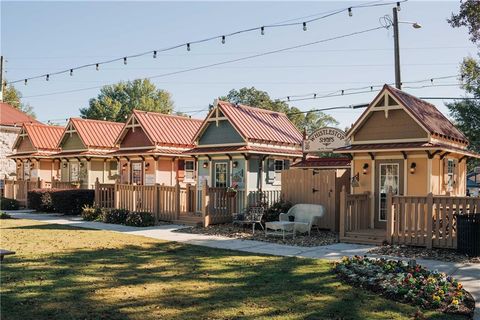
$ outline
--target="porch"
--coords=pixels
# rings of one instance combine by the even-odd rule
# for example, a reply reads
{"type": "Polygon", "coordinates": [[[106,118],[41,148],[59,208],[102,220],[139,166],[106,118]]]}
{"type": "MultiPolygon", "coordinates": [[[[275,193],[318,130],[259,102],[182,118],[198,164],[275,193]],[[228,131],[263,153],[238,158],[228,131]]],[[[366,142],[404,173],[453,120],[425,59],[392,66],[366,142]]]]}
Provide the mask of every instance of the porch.
{"type": "Polygon", "coordinates": [[[419,246],[429,248],[440,248],[457,249],[457,215],[468,215],[480,212],[480,197],[465,197],[435,196],[431,193],[425,196],[403,196],[395,195],[390,191],[386,197],[386,228],[374,228],[374,211],[371,207],[371,194],[367,192],[360,194],[347,194],[344,187],[341,192],[340,207],[340,230],[339,239],[343,242],[380,245],[384,242],[391,244],[419,246]]]}

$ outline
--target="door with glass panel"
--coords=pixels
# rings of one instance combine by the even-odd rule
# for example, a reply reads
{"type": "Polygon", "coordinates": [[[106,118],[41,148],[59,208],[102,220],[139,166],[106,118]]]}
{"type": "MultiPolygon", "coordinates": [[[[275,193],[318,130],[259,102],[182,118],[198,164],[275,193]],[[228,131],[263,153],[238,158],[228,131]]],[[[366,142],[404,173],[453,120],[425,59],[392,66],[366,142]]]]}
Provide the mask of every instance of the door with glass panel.
{"type": "MultiPolygon", "coordinates": [[[[227,188],[227,162],[218,162],[220,163],[215,163],[214,168],[214,188],[227,188]]],[[[213,193],[215,196],[213,200],[215,209],[226,209],[227,205],[226,193],[223,197],[221,191],[213,193]]]]}
{"type": "Polygon", "coordinates": [[[394,195],[398,195],[402,193],[403,179],[401,173],[403,169],[400,163],[388,162],[390,163],[379,163],[377,169],[376,180],[376,193],[375,228],[386,228],[387,212],[387,195],[391,187],[391,189],[394,195]]]}

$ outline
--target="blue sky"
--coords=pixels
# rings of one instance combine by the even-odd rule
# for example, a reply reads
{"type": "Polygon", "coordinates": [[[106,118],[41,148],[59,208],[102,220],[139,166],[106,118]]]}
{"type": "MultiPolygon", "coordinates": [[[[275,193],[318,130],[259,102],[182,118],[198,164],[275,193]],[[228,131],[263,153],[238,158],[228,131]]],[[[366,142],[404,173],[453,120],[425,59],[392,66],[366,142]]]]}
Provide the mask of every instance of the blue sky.
{"type": "MultiPolygon", "coordinates": [[[[367,2],[351,1],[319,2],[80,2],[1,2],[1,51],[7,60],[5,77],[10,81],[108,59],[183,43],[211,36],[307,16],[367,2]]],[[[177,110],[192,113],[194,117],[203,117],[205,108],[217,97],[226,94],[230,89],[251,86],[267,91],[273,98],[315,92],[321,94],[343,89],[366,86],[394,81],[393,54],[393,31],[383,29],[369,33],[257,58],[196,71],[152,79],[158,87],[171,92],[177,110]]],[[[305,33],[300,26],[270,29],[262,37],[258,31],[227,38],[224,45],[219,40],[192,46],[190,53],[184,48],[158,54],[157,60],[149,56],[129,60],[126,66],[119,62],[95,68],[80,70],[71,77],[67,75],[52,76],[48,82],[43,79],[31,80],[26,87],[23,83],[16,85],[41,121],[63,119],[78,115],[79,108],[87,106],[88,100],[98,94],[99,88],[64,94],[40,95],[110,84],[120,81],[152,76],[310,42],[379,26],[379,18],[392,12],[391,6],[354,9],[352,18],[345,13],[309,24],[305,33]]],[[[417,30],[406,24],[400,26],[402,81],[410,81],[458,74],[458,63],[466,56],[476,56],[477,49],[468,39],[467,29],[452,29],[446,21],[453,11],[458,11],[459,1],[410,1],[401,5],[400,20],[418,22],[424,27],[417,30]]],[[[294,102],[291,103],[303,110],[370,102],[375,92],[362,94],[294,102]]],[[[429,88],[404,90],[421,97],[462,96],[464,92],[455,85],[429,88]]],[[[337,110],[327,112],[338,119],[342,128],[354,122],[362,110],[337,110]]],[[[441,100],[432,100],[444,114],[449,113],[441,100]]],[[[433,83],[456,84],[456,79],[445,79],[433,83]]]]}

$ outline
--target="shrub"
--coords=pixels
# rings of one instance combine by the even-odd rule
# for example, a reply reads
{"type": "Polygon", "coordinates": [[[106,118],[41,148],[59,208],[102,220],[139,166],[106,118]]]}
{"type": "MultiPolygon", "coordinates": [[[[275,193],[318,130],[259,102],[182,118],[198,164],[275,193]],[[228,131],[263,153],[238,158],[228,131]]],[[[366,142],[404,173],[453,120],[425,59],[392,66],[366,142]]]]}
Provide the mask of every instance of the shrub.
{"type": "Polygon", "coordinates": [[[153,214],[148,212],[129,212],[126,219],[125,224],[129,226],[144,227],[152,226],[155,224],[155,220],[153,214]]]}
{"type": "Polygon", "coordinates": [[[51,193],[52,200],[54,207],[55,212],[62,213],[69,215],[80,215],[82,211],[85,206],[92,206],[94,202],[94,190],[82,189],[71,189],[69,190],[56,190],[51,193]]]}
{"type": "Polygon", "coordinates": [[[129,211],[125,209],[113,209],[109,211],[106,211],[103,215],[103,222],[107,223],[120,224],[125,224],[129,211]]]}
{"type": "Polygon", "coordinates": [[[101,221],[103,220],[103,216],[105,212],[105,209],[97,206],[88,206],[88,205],[83,208],[81,215],[83,219],[83,220],[90,221],[101,221]]]}
{"type": "Polygon", "coordinates": [[[265,221],[278,221],[279,219],[279,214],[282,213],[287,213],[289,209],[293,206],[291,202],[280,200],[272,205],[271,207],[266,210],[264,217],[265,221]]]}
{"type": "Polygon", "coordinates": [[[28,192],[27,197],[28,208],[38,211],[47,212],[54,212],[54,205],[53,205],[51,193],[58,189],[35,189],[28,192]]]}
{"type": "Polygon", "coordinates": [[[0,200],[0,209],[3,210],[18,210],[20,206],[19,202],[17,200],[8,198],[3,198],[3,196],[0,200]]]}
{"type": "Polygon", "coordinates": [[[0,219],[12,219],[12,216],[8,214],[5,212],[0,212],[0,219]]]}

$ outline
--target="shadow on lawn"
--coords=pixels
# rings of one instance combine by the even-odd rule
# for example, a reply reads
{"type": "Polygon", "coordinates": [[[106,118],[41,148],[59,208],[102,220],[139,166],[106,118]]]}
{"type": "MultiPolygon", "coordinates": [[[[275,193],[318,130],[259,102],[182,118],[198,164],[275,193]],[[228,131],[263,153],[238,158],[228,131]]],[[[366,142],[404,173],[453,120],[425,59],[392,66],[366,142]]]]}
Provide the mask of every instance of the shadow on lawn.
{"type": "MultiPolygon", "coordinates": [[[[93,250],[79,250],[26,259],[15,256],[2,265],[2,319],[127,319],[166,318],[201,319],[205,318],[254,319],[261,317],[289,316],[293,318],[320,319],[342,318],[347,319],[364,318],[364,311],[372,307],[374,295],[339,284],[326,263],[316,260],[266,256],[255,256],[245,253],[199,247],[169,242],[159,243],[155,242],[142,246],[127,245],[121,248],[101,248],[93,250]]],[[[379,304],[380,311],[388,310],[398,314],[405,314],[406,307],[382,299],[379,304]]],[[[49,229],[52,225],[41,225],[36,229],[49,229]]]]}
{"type": "Polygon", "coordinates": [[[57,224],[51,223],[53,224],[36,224],[20,226],[4,227],[0,228],[5,230],[9,229],[14,230],[14,229],[18,229],[45,230],[58,230],[75,231],[79,230],[98,231],[102,231],[100,230],[95,229],[80,227],[73,226],[71,225],[67,225],[57,224]]]}

